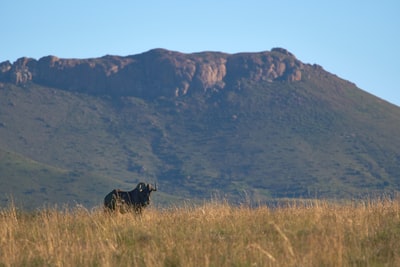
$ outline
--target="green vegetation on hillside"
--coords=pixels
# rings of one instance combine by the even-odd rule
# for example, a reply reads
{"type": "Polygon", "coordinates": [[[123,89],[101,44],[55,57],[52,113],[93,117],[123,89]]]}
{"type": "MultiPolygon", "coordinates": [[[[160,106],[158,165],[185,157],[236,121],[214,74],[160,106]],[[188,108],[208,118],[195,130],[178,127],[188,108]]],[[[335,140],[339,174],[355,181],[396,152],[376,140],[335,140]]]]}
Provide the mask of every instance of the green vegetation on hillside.
{"type": "Polygon", "coordinates": [[[189,199],[203,199],[217,194],[237,204],[248,200],[260,204],[273,198],[292,197],[350,198],[387,193],[400,190],[399,176],[400,170],[400,109],[360,90],[356,86],[314,66],[305,66],[301,81],[294,82],[278,81],[253,81],[244,79],[227,85],[223,90],[210,90],[203,93],[195,92],[179,97],[158,97],[147,99],[135,97],[79,94],[30,83],[21,88],[7,83],[0,90],[0,149],[20,155],[1,164],[0,179],[6,181],[8,186],[0,189],[2,195],[10,193],[28,203],[40,203],[45,200],[85,203],[90,207],[101,201],[104,195],[114,188],[131,189],[140,181],[159,183],[161,203],[189,199]]]}
{"type": "Polygon", "coordinates": [[[4,207],[13,203],[18,207],[22,207],[30,209],[35,208],[43,208],[49,205],[53,206],[58,205],[61,207],[67,204],[71,205],[82,204],[89,206],[99,205],[102,201],[101,196],[110,185],[108,180],[101,177],[89,174],[77,173],[39,163],[16,154],[0,150],[0,168],[1,176],[6,178],[2,180],[2,196],[0,200],[0,205],[4,207]]]}

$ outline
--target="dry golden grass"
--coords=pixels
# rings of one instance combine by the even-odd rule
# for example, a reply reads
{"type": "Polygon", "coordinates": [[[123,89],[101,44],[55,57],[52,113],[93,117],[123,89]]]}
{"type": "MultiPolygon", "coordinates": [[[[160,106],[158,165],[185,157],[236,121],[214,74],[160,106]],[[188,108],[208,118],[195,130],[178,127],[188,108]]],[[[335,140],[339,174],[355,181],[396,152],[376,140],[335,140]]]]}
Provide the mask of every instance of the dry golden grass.
{"type": "Polygon", "coordinates": [[[310,201],[303,206],[297,205],[282,208],[272,209],[265,207],[252,208],[231,206],[225,203],[208,203],[198,206],[189,206],[161,210],[147,209],[141,217],[130,214],[120,214],[108,215],[100,209],[91,211],[78,207],[71,210],[48,209],[31,213],[20,212],[13,206],[0,211],[0,266],[400,266],[400,201],[381,200],[360,203],[336,204],[325,201],[310,201]]]}

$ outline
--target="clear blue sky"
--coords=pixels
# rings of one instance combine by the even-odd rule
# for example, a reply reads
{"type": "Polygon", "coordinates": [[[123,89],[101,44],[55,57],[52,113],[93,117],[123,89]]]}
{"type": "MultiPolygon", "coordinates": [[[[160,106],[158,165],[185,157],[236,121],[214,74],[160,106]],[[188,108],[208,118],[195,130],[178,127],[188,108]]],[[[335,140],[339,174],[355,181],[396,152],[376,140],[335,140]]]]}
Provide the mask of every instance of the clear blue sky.
{"type": "Polygon", "coordinates": [[[44,56],[53,55],[64,58],[81,58],[98,57],[108,54],[125,56],[144,52],[154,48],[163,48],[183,52],[220,51],[229,53],[266,51],[274,47],[283,47],[295,54],[297,58],[306,63],[318,64],[328,71],[353,82],[362,89],[400,106],[400,0],[363,1],[339,0],[332,1],[262,0],[204,0],[200,1],[176,0],[148,0],[144,1],[128,0],[105,1],[101,0],[72,0],[66,1],[44,0],[0,0],[1,35],[0,48],[0,62],[7,60],[14,62],[17,58],[25,56],[38,59],[44,56]]]}

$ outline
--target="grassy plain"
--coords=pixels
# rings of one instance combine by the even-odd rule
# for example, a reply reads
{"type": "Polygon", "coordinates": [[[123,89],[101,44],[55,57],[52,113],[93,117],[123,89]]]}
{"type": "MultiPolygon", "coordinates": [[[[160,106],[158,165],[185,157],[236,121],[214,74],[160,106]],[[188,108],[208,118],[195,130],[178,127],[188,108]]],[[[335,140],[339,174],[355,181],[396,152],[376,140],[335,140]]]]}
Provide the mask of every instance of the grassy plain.
{"type": "Polygon", "coordinates": [[[352,202],[343,204],[311,200],[301,205],[289,205],[278,208],[269,208],[265,206],[254,208],[232,206],[226,203],[215,202],[164,209],[149,208],[140,216],[129,214],[106,214],[101,208],[90,210],[80,207],[62,210],[54,208],[50,208],[27,213],[18,210],[14,205],[0,211],[0,266],[400,266],[400,200],[390,200],[384,199],[376,201],[352,202]]]}

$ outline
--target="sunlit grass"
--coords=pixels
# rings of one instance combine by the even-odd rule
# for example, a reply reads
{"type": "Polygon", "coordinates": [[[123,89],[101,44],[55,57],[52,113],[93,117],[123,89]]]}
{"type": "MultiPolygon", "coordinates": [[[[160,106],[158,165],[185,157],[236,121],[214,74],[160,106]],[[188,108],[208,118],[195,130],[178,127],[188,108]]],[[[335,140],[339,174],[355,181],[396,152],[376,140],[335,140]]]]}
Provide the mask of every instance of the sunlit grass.
{"type": "Polygon", "coordinates": [[[131,214],[107,214],[101,209],[87,210],[81,207],[63,210],[52,208],[30,213],[22,212],[12,205],[0,211],[0,266],[400,266],[400,201],[384,200],[377,201],[353,202],[346,204],[337,204],[326,201],[309,201],[301,205],[292,205],[273,209],[263,206],[255,208],[232,206],[226,203],[213,202],[159,210],[152,208],[145,210],[142,216],[131,214]]]}

